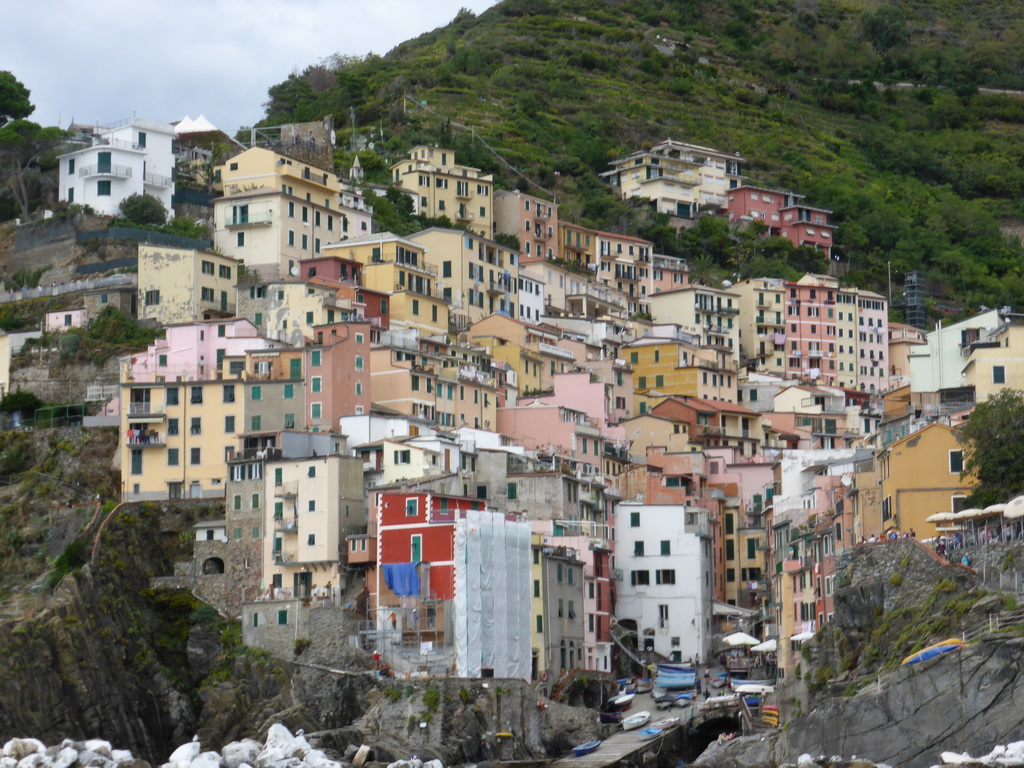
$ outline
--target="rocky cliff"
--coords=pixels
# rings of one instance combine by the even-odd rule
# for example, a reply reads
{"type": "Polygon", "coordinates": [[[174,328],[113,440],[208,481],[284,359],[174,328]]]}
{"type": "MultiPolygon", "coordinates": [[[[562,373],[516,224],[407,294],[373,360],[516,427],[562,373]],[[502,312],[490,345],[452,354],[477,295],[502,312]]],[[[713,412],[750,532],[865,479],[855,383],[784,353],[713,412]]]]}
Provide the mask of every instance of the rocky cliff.
{"type": "Polygon", "coordinates": [[[820,703],[813,711],[795,717],[786,727],[766,735],[744,737],[722,745],[714,745],[698,759],[697,764],[728,768],[749,768],[795,763],[802,753],[856,757],[904,768],[924,768],[938,763],[940,753],[947,750],[985,753],[994,745],[1024,739],[1024,640],[992,637],[922,664],[899,667],[880,689],[873,685],[850,697],[834,697],[820,703]]]}
{"type": "MultiPolygon", "coordinates": [[[[1014,595],[985,592],[973,570],[948,563],[915,541],[900,541],[859,547],[842,562],[833,621],[801,648],[800,664],[790,672],[774,703],[781,707],[784,728],[710,747],[697,763],[732,768],[795,763],[801,754],[856,757],[905,768],[921,768],[938,763],[941,751],[986,752],[994,745],[1024,738],[1024,637],[1024,626],[1012,624],[1000,632],[984,634],[969,646],[924,663],[901,667],[900,660],[925,645],[975,629],[993,615],[1005,614],[1017,606],[1014,595]]],[[[1000,555],[1007,563],[1020,559],[1020,550],[1014,556],[1000,555]]],[[[971,553],[972,563],[981,553],[971,553]]]]}

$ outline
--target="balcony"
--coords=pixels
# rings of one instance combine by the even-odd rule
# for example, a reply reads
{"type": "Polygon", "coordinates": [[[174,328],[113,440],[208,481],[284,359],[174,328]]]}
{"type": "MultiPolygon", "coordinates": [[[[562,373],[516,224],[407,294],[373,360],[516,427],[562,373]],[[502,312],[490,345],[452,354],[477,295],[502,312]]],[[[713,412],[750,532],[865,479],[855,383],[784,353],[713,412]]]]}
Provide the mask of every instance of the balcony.
{"type": "Polygon", "coordinates": [[[272,214],[268,211],[254,213],[224,216],[224,227],[228,228],[258,225],[268,225],[272,223],[272,214]]]}
{"type": "Polygon", "coordinates": [[[455,219],[458,221],[474,221],[474,215],[463,208],[460,208],[458,212],[455,215],[455,219]]]}
{"type": "Polygon", "coordinates": [[[79,178],[85,178],[95,176],[110,176],[128,178],[133,177],[133,169],[129,166],[101,164],[95,164],[83,167],[79,171],[79,178]]]}
{"type": "Polygon", "coordinates": [[[802,559],[791,559],[783,561],[783,573],[788,574],[796,574],[809,567],[802,559]]]}
{"type": "Polygon", "coordinates": [[[144,181],[145,185],[167,188],[173,187],[173,179],[169,177],[157,174],[149,173],[144,173],[144,181]]]}
{"type": "Polygon", "coordinates": [[[533,235],[533,239],[547,242],[554,234],[549,234],[547,231],[539,227],[534,230],[533,235]]]}
{"type": "Polygon", "coordinates": [[[164,405],[160,404],[156,405],[149,402],[130,402],[128,409],[128,416],[158,416],[162,418],[164,415],[164,405]]]}
{"type": "Polygon", "coordinates": [[[155,432],[145,432],[140,434],[140,430],[130,430],[133,434],[126,438],[126,444],[134,448],[166,447],[166,440],[165,436],[155,432]]]}
{"type": "Polygon", "coordinates": [[[274,517],[274,531],[289,534],[298,534],[298,527],[297,516],[290,517],[292,518],[278,517],[274,517]]]}
{"type": "Polygon", "coordinates": [[[492,295],[498,295],[504,293],[507,289],[500,283],[496,281],[490,280],[487,287],[487,292],[492,295]]]}
{"type": "Polygon", "coordinates": [[[463,185],[457,183],[456,188],[455,197],[459,199],[471,199],[472,195],[469,189],[469,184],[463,185]]]}
{"type": "Polygon", "coordinates": [[[293,498],[297,496],[298,486],[298,481],[290,481],[277,484],[275,484],[274,491],[274,496],[280,498],[293,498]]]}

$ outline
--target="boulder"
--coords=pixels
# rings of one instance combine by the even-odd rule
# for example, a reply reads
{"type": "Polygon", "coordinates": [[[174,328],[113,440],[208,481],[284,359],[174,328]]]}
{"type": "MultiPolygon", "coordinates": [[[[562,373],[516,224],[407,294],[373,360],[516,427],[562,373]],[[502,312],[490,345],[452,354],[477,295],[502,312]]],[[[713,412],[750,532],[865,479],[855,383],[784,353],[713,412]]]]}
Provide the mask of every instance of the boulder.
{"type": "Polygon", "coordinates": [[[14,738],[5,743],[2,753],[4,757],[9,757],[19,761],[32,754],[39,753],[45,753],[45,746],[41,741],[31,738],[14,738]]]}
{"type": "Polygon", "coordinates": [[[242,739],[244,740],[229,743],[222,750],[222,761],[225,768],[240,768],[244,764],[253,765],[262,749],[260,743],[253,739],[242,739]]]}

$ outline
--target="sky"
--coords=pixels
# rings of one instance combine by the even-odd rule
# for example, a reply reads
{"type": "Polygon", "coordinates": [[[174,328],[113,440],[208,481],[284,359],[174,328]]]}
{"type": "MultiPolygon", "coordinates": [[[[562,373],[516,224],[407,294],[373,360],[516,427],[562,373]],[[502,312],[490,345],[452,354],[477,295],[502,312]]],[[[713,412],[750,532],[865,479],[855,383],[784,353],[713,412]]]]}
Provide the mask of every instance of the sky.
{"type": "Polygon", "coordinates": [[[32,2],[6,2],[3,17],[5,43],[0,50],[0,70],[9,70],[30,90],[35,112],[28,118],[40,124],[67,127],[70,122],[109,124],[133,116],[167,122],[203,115],[217,127],[231,134],[239,127],[251,125],[263,117],[268,88],[333,54],[363,56],[370,52],[383,55],[400,43],[449,23],[463,6],[478,14],[495,4],[495,0],[209,0],[90,0],[42,0],[43,8],[32,2]]]}

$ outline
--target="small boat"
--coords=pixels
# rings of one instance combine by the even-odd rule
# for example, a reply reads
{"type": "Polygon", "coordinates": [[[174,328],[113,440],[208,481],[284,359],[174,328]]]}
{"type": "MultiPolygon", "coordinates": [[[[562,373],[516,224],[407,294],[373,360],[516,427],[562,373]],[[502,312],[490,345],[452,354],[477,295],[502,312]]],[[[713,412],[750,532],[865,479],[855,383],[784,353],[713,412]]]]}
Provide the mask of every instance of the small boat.
{"type": "Polygon", "coordinates": [[[676,702],[679,696],[669,693],[663,693],[663,694],[653,697],[655,706],[658,709],[667,709],[672,707],[676,702]]]}
{"type": "Polygon", "coordinates": [[[623,731],[627,731],[641,728],[647,724],[650,719],[650,712],[646,711],[642,711],[624,719],[622,722],[623,731]]]}
{"type": "Polygon", "coordinates": [[[695,686],[695,675],[671,675],[659,674],[656,680],[657,687],[670,690],[674,689],[691,688],[695,686]]]}
{"type": "Polygon", "coordinates": [[[639,678],[636,680],[635,687],[636,693],[649,693],[653,689],[654,683],[651,678],[639,678]]]}
{"type": "Polygon", "coordinates": [[[625,711],[630,707],[635,696],[636,695],[632,693],[620,695],[610,701],[608,705],[609,709],[613,708],[619,711],[625,711]]]}
{"type": "Polygon", "coordinates": [[[695,672],[694,668],[688,664],[674,663],[656,663],[656,668],[659,673],[677,674],[680,673],[694,674],[695,672]]]}
{"type": "Polygon", "coordinates": [[[693,702],[693,694],[689,693],[683,693],[675,696],[673,702],[675,706],[686,708],[693,702]]]}
{"type": "Polygon", "coordinates": [[[638,736],[642,739],[651,739],[663,733],[663,729],[654,727],[650,727],[639,731],[638,736]]]}
{"type": "Polygon", "coordinates": [[[754,695],[761,695],[774,693],[775,689],[773,685],[757,683],[751,683],[750,682],[732,686],[734,691],[741,694],[754,695]]]}
{"type": "Polygon", "coordinates": [[[927,647],[905,658],[901,663],[905,665],[919,663],[931,659],[949,652],[963,646],[963,640],[956,638],[951,638],[927,647]]]}
{"type": "Polygon", "coordinates": [[[624,715],[621,710],[613,710],[602,712],[599,717],[599,723],[606,723],[617,724],[622,722],[624,715]]]}
{"type": "Polygon", "coordinates": [[[650,727],[660,729],[664,731],[674,727],[679,723],[679,717],[669,717],[658,721],[652,724],[650,727]]]}
{"type": "Polygon", "coordinates": [[[602,742],[599,740],[593,740],[577,746],[572,749],[575,756],[581,756],[592,753],[599,747],[602,742]]]}

